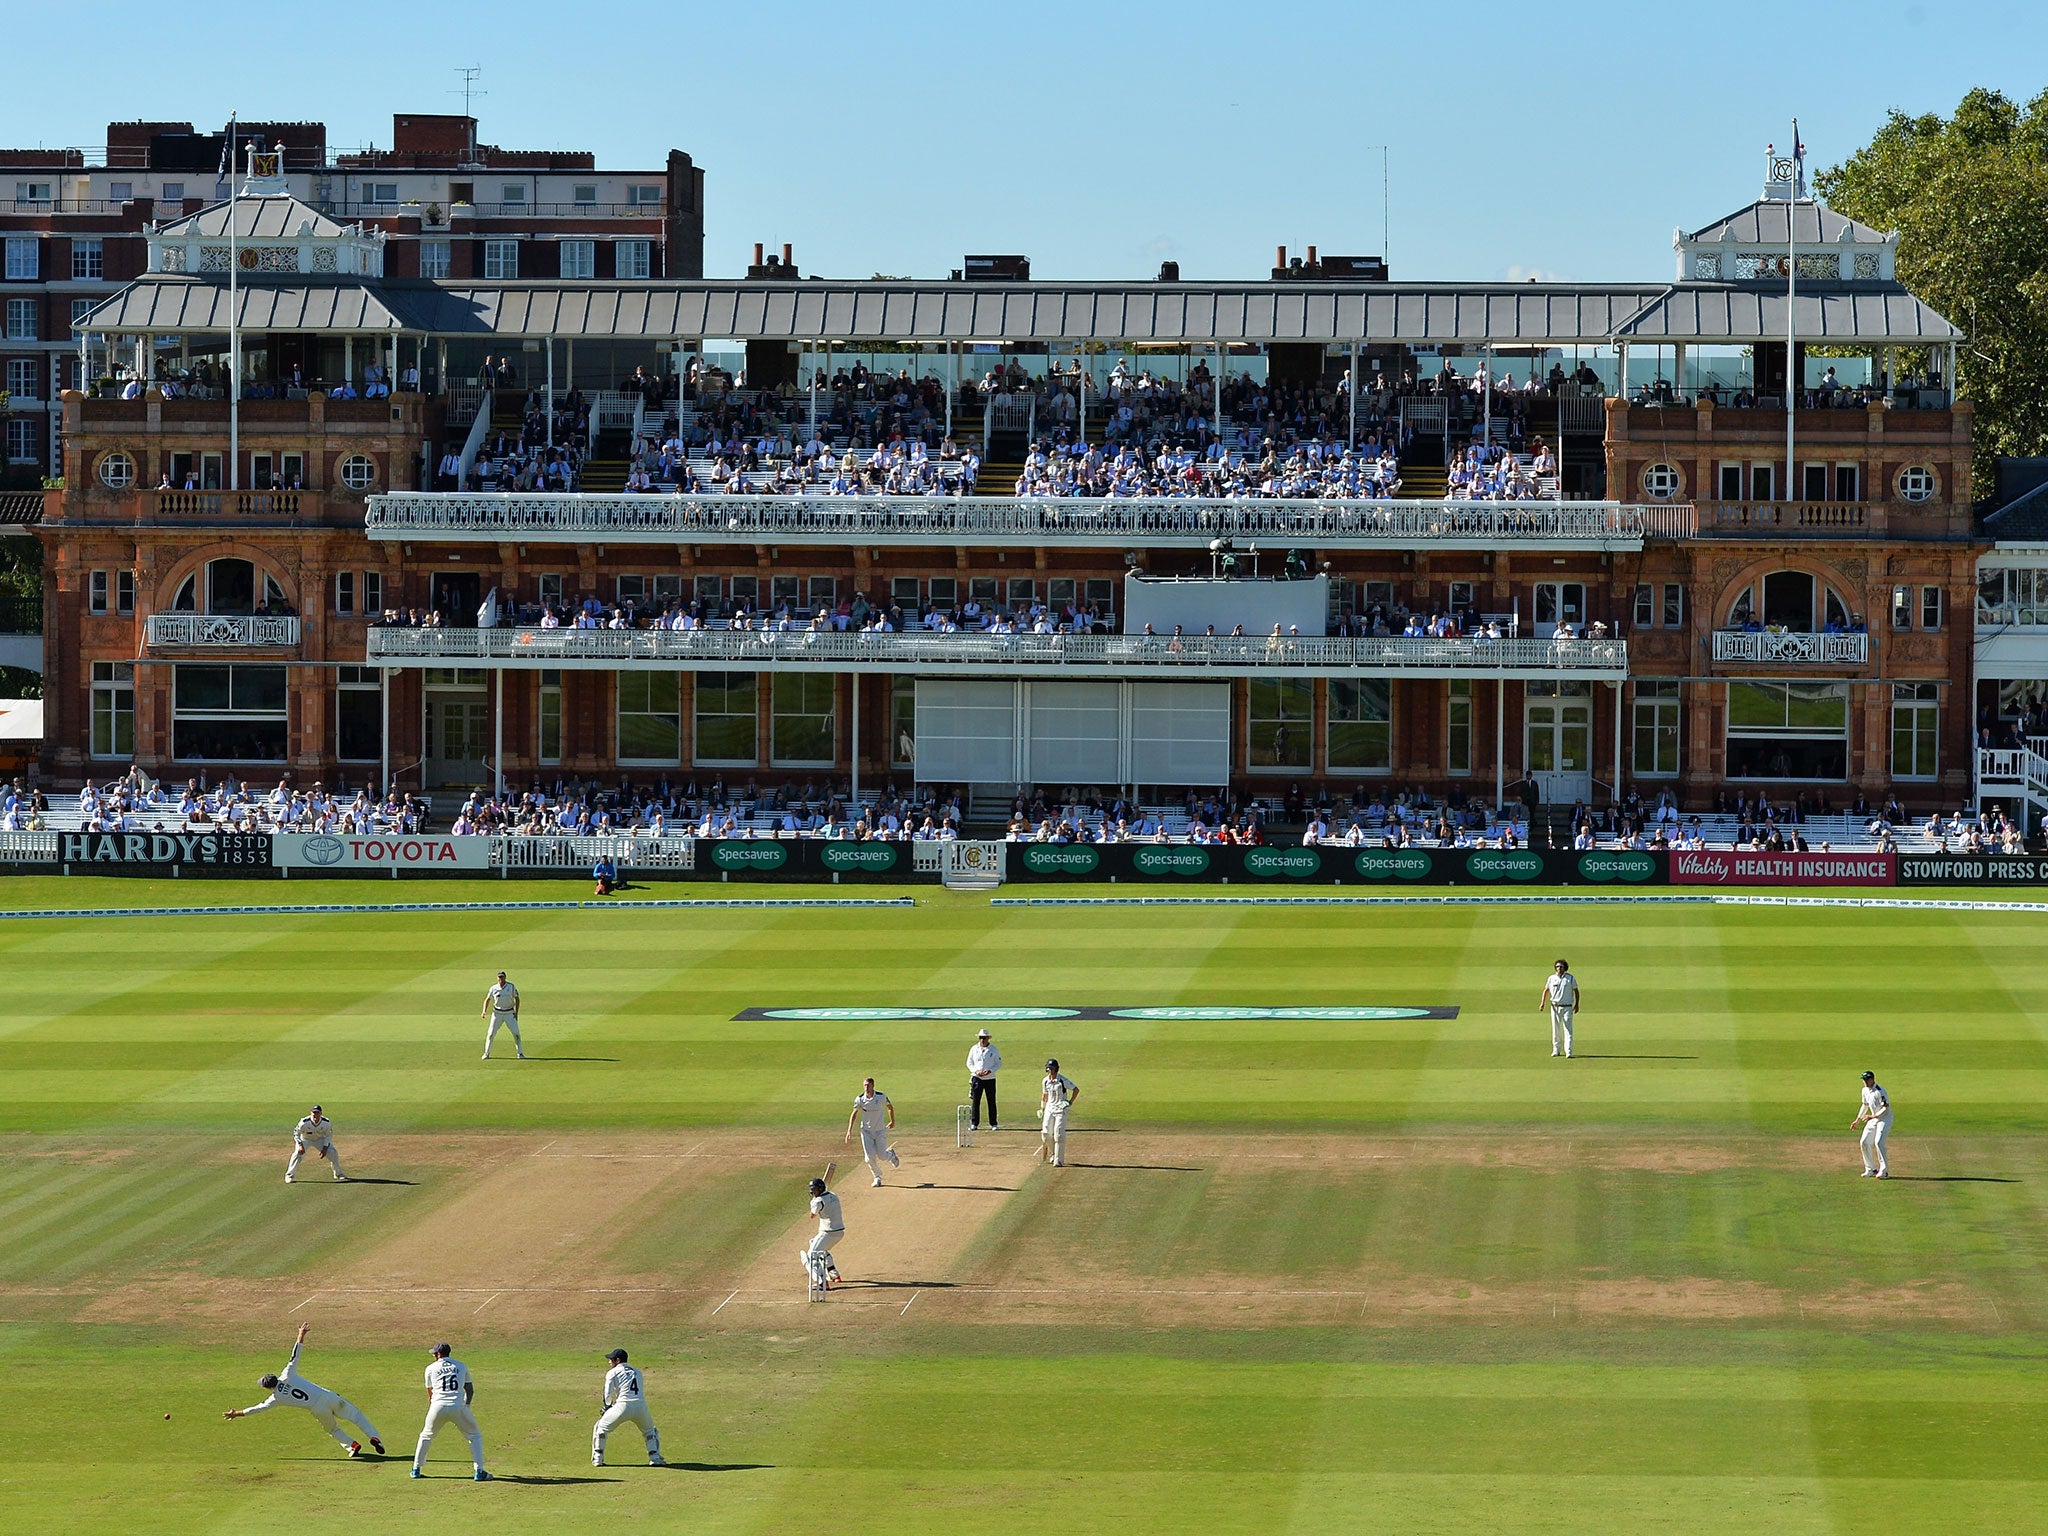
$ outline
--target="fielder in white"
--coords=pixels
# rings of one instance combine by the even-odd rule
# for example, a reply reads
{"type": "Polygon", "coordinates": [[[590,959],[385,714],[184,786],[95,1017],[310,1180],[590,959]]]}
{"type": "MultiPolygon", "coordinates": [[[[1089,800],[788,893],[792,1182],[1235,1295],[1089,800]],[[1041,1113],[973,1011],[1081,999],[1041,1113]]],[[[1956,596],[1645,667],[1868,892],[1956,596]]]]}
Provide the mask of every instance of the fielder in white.
{"type": "Polygon", "coordinates": [[[887,1133],[896,1127],[893,1104],[887,1095],[877,1089],[874,1078],[863,1079],[863,1090],[854,1102],[844,1142],[850,1144],[855,1128],[859,1129],[864,1160],[870,1169],[875,1188],[883,1185],[881,1169],[883,1162],[900,1169],[900,1157],[894,1148],[888,1145],[887,1133]]]}
{"type": "Polygon", "coordinates": [[[1542,1000],[1538,1006],[1549,1011],[1552,1029],[1553,1057],[1562,1056],[1568,1059],[1573,1055],[1573,1027],[1581,999],[1579,984],[1570,972],[1567,961],[1561,958],[1555,962],[1553,972],[1544,983],[1542,1000]]]}
{"type": "Polygon", "coordinates": [[[660,1451],[659,1434],[645,1400],[643,1380],[639,1371],[629,1365],[627,1350],[615,1348],[604,1357],[611,1363],[602,1387],[603,1414],[593,1428],[592,1465],[603,1467],[606,1437],[619,1423],[630,1420],[640,1428],[645,1442],[649,1466],[660,1467],[667,1465],[660,1451]]]}
{"type": "Polygon", "coordinates": [[[285,1182],[292,1183],[303,1158],[308,1150],[313,1150],[330,1164],[334,1182],[346,1181],[332,1137],[332,1122],[325,1117],[321,1105],[315,1104],[307,1115],[298,1122],[293,1133],[293,1148],[285,1175],[285,1182]]]}
{"type": "Polygon", "coordinates": [[[524,1059],[519,1023],[520,997],[516,986],[509,982],[506,972],[501,970],[497,975],[497,981],[487,992],[481,1016],[489,1017],[489,1024],[482,1059],[489,1060],[496,1033],[501,1027],[510,1031],[518,1058],[524,1059]]]}
{"type": "Polygon", "coordinates": [[[1862,1177],[1888,1178],[1886,1143],[1892,1122],[1892,1108],[1885,1090],[1877,1082],[1872,1071],[1866,1070],[1861,1075],[1861,1109],[1851,1128],[1861,1127],[1860,1148],[1864,1166],[1862,1177]]]}
{"type": "Polygon", "coordinates": [[[1079,1098],[1079,1088],[1061,1073],[1057,1058],[1045,1061],[1046,1075],[1042,1083],[1040,1115],[1042,1132],[1040,1154],[1052,1167],[1065,1166],[1065,1147],[1068,1110],[1079,1098]]]}
{"type": "Polygon", "coordinates": [[[808,1277],[812,1273],[814,1265],[822,1265],[828,1285],[838,1283],[841,1278],[830,1252],[846,1232],[840,1198],[830,1191],[825,1178],[812,1178],[809,1183],[809,1211],[819,1222],[819,1228],[808,1245],[800,1251],[800,1260],[808,1277]]]}
{"type": "Polygon", "coordinates": [[[476,1481],[492,1480],[484,1466],[482,1434],[472,1411],[474,1386],[465,1364],[452,1358],[451,1345],[438,1342],[431,1351],[433,1358],[424,1375],[429,1404],[411,1468],[411,1478],[422,1478],[430,1447],[440,1428],[450,1424],[463,1433],[470,1447],[476,1481]]]}
{"type": "Polygon", "coordinates": [[[365,1440],[377,1455],[384,1455],[384,1447],[373,1426],[355,1406],[342,1397],[298,1375],[298,1361],[310,1326],[301,1324],[288,1363],[280,1373],[262,1375],[258,1383],[271,1394],[262,1402],[247,1408],[225,1410],[224,1418],[233,1420],[263,1412],[277,1406],[295,1406],[307,1409],[330,1435],[345,1448],[351,1459],[360,1455],[365,1440]],[[337,1421],[345,1421],[361,1431],[360,1441],[342,1429],[337,1421]]]}

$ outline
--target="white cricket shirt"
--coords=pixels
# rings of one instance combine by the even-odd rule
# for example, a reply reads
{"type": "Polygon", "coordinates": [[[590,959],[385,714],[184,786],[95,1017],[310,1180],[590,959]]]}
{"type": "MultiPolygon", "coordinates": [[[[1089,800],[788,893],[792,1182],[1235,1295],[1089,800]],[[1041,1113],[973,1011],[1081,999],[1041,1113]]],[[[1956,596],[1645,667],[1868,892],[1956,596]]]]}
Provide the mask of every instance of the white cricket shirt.
{"type": "Polygon", "coordinates": [[[487,999],[493,1012],[502,1013],[516,1013],[519,1005],[519,996],[516,986],[508,981],[492,985],[487,994],[487,999]]]}
{"type": "Polygon", "coordinates": [[[471,1381],[466,1366],[458,1360],[449,1358],[434,1360],[424,1372],[426,1385],[434,1402],[462,1403],[466,1400],[465,1387],[471,1381]]]}
{"type": "Polygon", "coordinates": [[[1864,1110],[1869,1117],[1880,1121],[1888,1126],[1892,1120],[1892,1112],[1887,1095],[1880,1085],[1873,1083],[1862,1088],[1861,1095],[1864,1110]]]}
{"type": "Polygon", "coordinates": [[[628,1364],[622,1363],[612,1367],[606,1375],[603,1392],[603,1402],[608,1406],[617,1401],[644,1398],[644,1391],[640,1372],[628,1364]]]}
{"type": "Polygon", "coordinates": [[[860,1115],[861,1129],[868,1131],[886,1131],[886,1108],[891,1102],[886,1094],[878,1090],[873,1095],[863,1094],[856,1097],[854,1104],[860,1115]]]}
{"type": "Polygon", "coordinates": [[[811,1198],[810,1212],[820,1220],[820,1232],[835,1232],[844,1230],[843,1214],[839,1196],[829,1191],[811,1198]]]}
{"type": "Polygon", "coordinates": [[[1561,976],[1554,972],[1545,981],[1545,993],[1551,1007],[1576,1007],[1578,1000],[1578,986],[1574,977],[1568,972],[1561,976]]]}

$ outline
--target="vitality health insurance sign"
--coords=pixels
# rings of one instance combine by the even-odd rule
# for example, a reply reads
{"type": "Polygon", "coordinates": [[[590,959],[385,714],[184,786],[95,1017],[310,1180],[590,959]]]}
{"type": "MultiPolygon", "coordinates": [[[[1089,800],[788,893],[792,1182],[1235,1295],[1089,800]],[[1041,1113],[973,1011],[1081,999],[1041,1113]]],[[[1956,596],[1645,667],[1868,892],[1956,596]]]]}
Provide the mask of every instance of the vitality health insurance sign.
{"type": "Polygon", "coordinates": [[[1895,880],[1897,855],[1886,853],[1792,852],[1771,853],[1734,850],[1681,850],[1670,855],[1671,880],[1674,884],[1748,886],[1890,886],[1895,880]]]}
{"type": "Polygon", "coordinates": [[[272,838],[272,860],[278,868],[329,871],[390,870],[424,871],[445,870],[456,871],[489,869],[489,839],[479,836],[364,836],[280,833],[272,838]]]}

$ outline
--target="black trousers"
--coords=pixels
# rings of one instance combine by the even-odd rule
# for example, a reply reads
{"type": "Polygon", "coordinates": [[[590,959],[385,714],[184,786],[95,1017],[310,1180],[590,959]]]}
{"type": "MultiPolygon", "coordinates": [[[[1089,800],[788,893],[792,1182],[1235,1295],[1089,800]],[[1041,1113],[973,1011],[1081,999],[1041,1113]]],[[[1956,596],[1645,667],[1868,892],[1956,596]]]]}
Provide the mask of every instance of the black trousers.
{"type": "Polygon", "coordinates": [[[996,1081],[994,1077],[983,1078],[970,1076],[971,1124],[978,1128],[981,1122],[981,1103],[985,1096],[987,1103],[989,1123],[992,1128],[1000,1124],[997,1108],[996,1081]]]}

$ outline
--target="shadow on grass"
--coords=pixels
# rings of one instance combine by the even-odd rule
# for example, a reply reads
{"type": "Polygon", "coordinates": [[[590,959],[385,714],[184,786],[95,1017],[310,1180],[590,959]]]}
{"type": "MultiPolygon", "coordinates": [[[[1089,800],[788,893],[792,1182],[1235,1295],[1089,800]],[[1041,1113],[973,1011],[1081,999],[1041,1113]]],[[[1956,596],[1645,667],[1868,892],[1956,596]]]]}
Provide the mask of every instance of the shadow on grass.
{"type": "Polygon", "coordinates": [[[706,1473],[733,1472],[751,1470],[774,1470],[774,1464],[739,1463],[723,1464],[670,1461],[664,1468],[652,1469],[706,1473]]]}
{"type": "Polygon", "coordinates": [[[926,1280],[905,1280],[857,1279],[845,1281],[835,1289],[950,1289],[957,1288],[957,1283],[926,1280]]]}
{"type": "Polygon", "coordinates": [[[413,1187],[416,1181],[393,1178],[358,1176],[349,1176],[345,1181],[353,1184],[374,1185],[383,1185],[413,1187]]]}
{"type": "Polygon", "coordinates": [[[1598,1053],[1580,1051],[1575,1053],[1577,1059],[1636,1060],[1668,1061],[1673,1060],[1695,1060],[1699,1059],[1696,1055],[1684,1054],[1644,1054],[1598,1053]]]}
{"type": "Polygon", "coordinates": [[[616,1064],[621,1058],[593,1056],[573,1056],[552,1054],[546,1055],[537,1055],[527,1060],[588,1063],[607,1063],[616,1064]]]}
{"type": "Polygon", "coordinates": [[[914,1186],[896,1186],[900,1188],[911,1187],[922,1189],[959,1190],[985,1192],[1015,1192],[1015,1186],[986,1186],[921,1182],[914,1186]]]}
{"type": "Polygon", "coordinates": [[[528,1476],[494,1473],[490,1481],[501,1483],[538,1486],[566,1486],[607,1484],[623,1481],[617,1478],[586,1476],[528,1476]]]}
{"type": "Polygon", "coordinates": [[[1176,1165],[1152,1165],[1070,1161],[1067,1166],[1077,1168],[1103,1169],[1133,1171],[1201,1172],[1208,1171],[1200,1167],[1176,1165]]]}
{"type": "Polygon", "coordinates": [[[1957,1175],[1906,1175],[1893,1174],[1886,1176],[1890,1182],[1972,1183],[2015,1184],[2022,1182],[2019,1178],[1996,1176],[1957,1175]]]}

